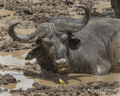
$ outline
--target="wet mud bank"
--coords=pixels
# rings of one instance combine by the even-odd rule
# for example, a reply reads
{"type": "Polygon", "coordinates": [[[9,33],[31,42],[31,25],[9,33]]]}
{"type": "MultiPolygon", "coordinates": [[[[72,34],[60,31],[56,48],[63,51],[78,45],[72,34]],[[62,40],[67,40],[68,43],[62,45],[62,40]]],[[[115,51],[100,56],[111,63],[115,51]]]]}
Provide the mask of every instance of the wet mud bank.
{"type": "Polygon", "coordinates": [[[4,75],[0,74],[0,85],[8,85],[10,83],[17,83],[16,78],[10,75],[11,74],[6,74],[4,75]]]}
{"type": "Polygon", "coordinates": [[[120,90],[116,89],[116,88],[120,87],[120,82],[113,82],[112,84],[101,82],[103,81],[98,81],[100,82],[91,82],[84,84],[86,83],[81,83],[77,85],[70,86],[66,85],[68,86],[60,86],[56,88],[57,87],[53,87],[40,84],[36,83],[33,84],[34,88],[30,88],[26,90],[20,90],[22,89],[16,90],[11,90],[10,93],[15,94],[19,94],[23,96],[31,96],[29,95],[37,96],[35,95],[40,96],[110,96],[108,95],[119,96],[115,94],[120,91],[120,90]],[[100,93],[103,92],[102,94],[100,93]]]}
{"type": "MultiPolygon", "coordinates": [[[[1,82],[1,89],[0,89],[2,93],[0,94],[1,95],[1,96],[18,96],[19,93],[19,96],[61,96],[103,96],[107,96],[111,95],[115,96],[119,96],[120,90],[120,77],[118,73],[116,74],[110,74],[103,76],[95,76],[88,74],[74,74],[76,73],[65,74],[59,75],[61,74],[56,74],[52,72],[46,72],[43,70],[41,70],[40,66],[36,63],[28,62],[24,62],[25,65],[23,67],[22,62],[18,64],[21,66],[15,65],[14,66],[13,60],[11,64],[10,62],[11,62],[10,60],[8,65],[3,65],[8,63],[2,62],[2,64],[0,66],[1,79],[0,79],[1,82]],[[59,79],[60,78],[65,81],[66,85],[64,85],[60,84],[59,79]],[[2,95],[3,94],[8,94],[9,92],[9,95],[2,95]],[[5,80],[3,81],[2,82],[1,80],[5,80]]],[[[15,51],[20,54],[13,57],[14,58],[18,57],[19,59],[23,59],[26,51],[23,52],[15,51]]],[[[2,52],[3,56],[5,56],[5,52],[4,55],[2,52]]],[[[16,60],[18,61],[18,59],[14,59],[16,60]]],[[[16,65],[17,63],[17,62],[15,63],[16,65]]]]}
{"type": "Polygon", "coordinates": [[[26,76],[29,76],[28,79],[32,79],[35,81],[32,84],[31,88],[27,88],[26,90],[20,89],[22,88],[17,89],[13,89],[8,92],[17,96],[18,93],[21,96],[40,96],[76,96],[110,96],[119,96],[120,90],[120,85],[119,74],[114,74],[102,76],[94,76],[87,74],[73,74],[72,76],[72,73],[68,74],[64,74],[64,75],[57,74],[50,72],[46,72],[46,73],[42,71],[41,73],[41,70],[38,64],[32,65],[34,64],[27,63],[24,68],[23,74],[26,76]],[[66,85],[61,85],[59,81],[59,77],[60,78],[66,82],[66,85]],[[110,78],[111,80],[111,81],[109,80],[110,78]],[[114,78],[116,79],[112,79],[113,78],[114,78]],[[116,78],[115,77],[116,75],[116,78]],[[50,82],[51,81],[53,82],[50,82]]]}

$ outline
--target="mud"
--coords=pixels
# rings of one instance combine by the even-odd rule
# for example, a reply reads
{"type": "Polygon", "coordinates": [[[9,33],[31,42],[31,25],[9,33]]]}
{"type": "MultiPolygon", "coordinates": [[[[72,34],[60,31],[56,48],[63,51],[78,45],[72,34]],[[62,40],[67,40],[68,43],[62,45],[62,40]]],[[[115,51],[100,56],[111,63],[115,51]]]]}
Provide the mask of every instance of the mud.
{"type": "Polygon", "coordinates": [[[120,90],[115,89],[119,87],[120,87],[120,82],[113,82],[112,84],[101,82],[103,81],[98,81],[100,82],[91,82],[84,84],[86,83],[80,83],[79,85],[67,86],[60,86],[56,88],[56,87],[47,86],[36,83],[33,84],[34,88],[31,88],[27,90],[20,90],[22,89],[16,90],[11,90],[10,93],[15,94],[19,94],[23,96],[106,96],[104,95],[109,96],[111,95],[118,96],[114,94],[116,94],[116,93],[120,91],[120,90]],[[103,92],[102,94],[99,92],[103,92]]]}
{"type": "MultiPolygon", "coordinates": [[[[7,33],[9,25],[19,21],[22,23],[18,25],[16,29],[17,29],[18,33],[24,33],[24,34],[28,32],[30,33],[34,31],[39,24],[44,22],[48,22],[51,18],[61,16],[73,17],[78,18],[83,16],[84,12],[84,11],[80,9],[75,7],[74,5],[79,4],[83,4],[87,6],[91,11],[92,12],[91,14],[92,16],[109,17],[114,17],[114,13],[111,8],[110,4],[111,3],[107,0],[106,4],[108,6],[105,6],[105,5],[100,7],[101,2],[97,2],[97,0],[93,2],[92,0],[91,1],[87,0],[56,0],[58,1],[51,0],[45,1],[47,0],[38,1],[40,0],[31,1],[33,0],[1,0],[0,5],[0,26],[0,51],[4,51],[7,52],[15,50],[26,49],[33,48],[31,47],[35,44],[34,43],[30,44],[25,44],[14,41],[10,38],[9,37],[8,33],[7,33]],[[28,29],[32,30],[33,31],[28,31],[28,29]],[[97,9],[99,8],[100,10],[97,9]],[[102,7],[104,8],[101,8],[102,7]]],[[[102,4],[104,4],[103,2],[102,4]]]]}
{"type": "Polygon", "coordinates": [[[33,32],[40,23],[44,22],[48,22],[51,18],[61,16],[73,17],[78,18],[83,16],[84,12],[80,9],[79,9],[73,6],[76,4],[83,4],[87,6],[91,11],[91,15],[94,17],[110,17],[114,18],[115,17],[114,12],[111,8],[109,0],[106,0],[106,3],[101,1],[102,2],[97,2],[100,0],[90,0],[46,0],[0,0],[0,52],[0,85],[1,85],[0,90],[0,96],[120,96],[120,85],[119,74],[112,74],[105,76],[93,76],[89,74],[67,74],[63,75],[55,74],[52,72],[47,72],[44,70],[40,68],[39,64],[35,63],[27,62],[26,64],[24,58],[29,49],[31,49],[34,44],[35,43],[29,44],[25,44],[14,41],[10,38],[7,32],[8,30],[9,25],[14,22],[20,21],[21,23],[14,30],[23,35],[33,32]],[[60,84],[58,78],[62,78],[66,83],[64,86],[60,84]],[[27,52],[24,50],[28,48],[27,52]],[[24,51],[19,51],[19,50],[23,50],[24,51]],[[2,73],[7,73],[5,74],[1,74],[2,73]]]}
{"type": "Polygon", "coordinates": [[[8,85],[10,83],[17,83],[16,78],[10,75],[11,74],[6,74],[4,75],[0,74],[0,85],[8,85]]]}
{"type": "Polygon", "coordinates": [[[24,67],[24,75],[36,77],[40,77],[42,74],[41,73],[41,69],[39,65],[39,64],[36,63],[32,64],[28,62],[27,62],[24,67]]]}
{"type": "Polygon", "coordinates": [[[111,74],[111,78],[108,77],[110,77],[109,75],[105,76],[98,76],[98,77],[90,75],[84,74],[86,75],[82,74],[81,73],[78,77],[76,74],[72,74],[68,75],[69,74],[63,75],[61,75],[50,72],[45,72],[45,70],[42,70],[41,72],[40,66],[36,63],[34,64],[26,63],[24,70],[24,75],[31,76],[28,78],[32,77],[35,82],[33,84],[33,88],[29,88],[26,90],[19,89],[17,90],[11,90],[10,93],[13,94],[18,94],[22,96],[119,96],[120,88],[120,82],[118,76],[115,74],[111,74]],[[58,79],[60,77],[65,81],[67,85],[60,85],[58,79]],[[70,81],[71,80],[73,75],[74,77],[73,78],[79,80],[77,81],[71,82],[72,84],[71,86],[70,81]],[[54,81],[55,83],[58,83],[58,85],[56,84],[54,86],[54,82],[53,84],[49,81],[54,81]],[[113,81],[110,81],[111,79],[113,81]],[[117,77],[112,77],[115,76],[117,77]],[[77,78],[79,77],[80,79],[77,78]],[[109,78],[110,80],[108,80],[109,78]],[[112,79],[113,78],[115,79],[112,79]]]}
{"type": "Polygon", "coordinates": [[[92,6],[92,2],[86,0],[86,2],[83,1],[81,0],[56,0],[58,1],[50,0],[46,1],[44,0],[36,2],[35,1],[27,0],[12,0],[14,2],[11,2],[11,0],[7,0],[9,1],[7,3],[6,1],[5,9],[17,11],[15,13],[16,16],[22,16],[22,19],[26,20],[27,17],[28,20],[32,20],[37,23],[40,23],[48,21],[53,17],[62,16],[70,16],[72,15],[71,12],[72,11],[77,8],[73,8],[73,7],[77,1],[77,3],[82,3],[84,2],[84,4],[88,6],[90,9],[92,6]],[[13,8],[13,5],[17,5],[19,6],[14,6],[13,8]],[[42,8],[41,6],[42,4],[42,8]]]}
{"type": "Polygon", "coordinates": [[[9,70],[9,67],[6,65],[4,65],[0,64],[0,70],[4,71],[9,70]]]}
{"type": "Polygon", "coordinates": [[[0,64],[0,70],[3,71],[11,71],[9,70],[18,71],[23,71],[24,69],[25,68],[20,68],[16,66],[11,68],[10,67],[10,66],[0,64]]]}

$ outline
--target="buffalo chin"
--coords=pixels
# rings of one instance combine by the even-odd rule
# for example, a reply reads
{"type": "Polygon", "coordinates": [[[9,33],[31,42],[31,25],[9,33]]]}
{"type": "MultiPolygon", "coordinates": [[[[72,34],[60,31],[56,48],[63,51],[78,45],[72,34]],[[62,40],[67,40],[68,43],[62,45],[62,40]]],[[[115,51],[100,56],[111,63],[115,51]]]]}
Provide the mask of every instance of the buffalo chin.
{"type": "Polygon", "coordinates": [[[58,69],[58,73],[62,74],[67,73],[69,72],[67,71],[69,71],[67,66],[59,68],[58,69]]]}

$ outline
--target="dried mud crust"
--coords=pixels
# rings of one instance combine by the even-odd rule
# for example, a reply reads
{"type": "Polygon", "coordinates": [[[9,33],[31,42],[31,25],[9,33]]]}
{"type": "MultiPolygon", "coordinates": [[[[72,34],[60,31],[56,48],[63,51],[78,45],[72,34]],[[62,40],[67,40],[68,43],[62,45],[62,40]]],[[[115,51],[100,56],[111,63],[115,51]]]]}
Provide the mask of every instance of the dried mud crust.
{"type": "Polygon", "coordinates": [[[4,40],[0,41],[0,51],[10,52],[16,50],[30,49],[32,45],[30,44],[25,44],[14,41],[10,39],[11,40],[4,40]]]}
{"type": "Polygon", "coordinates": [[[25,64],[23,72],[24,72],[24,75],[36,77],[40,77],[41,75],[41,70],[40,65],[36,63],[32,64],[28,62],[28,63],[25,64]]]}
{"type": "Polygon", "coordinates": [[[25,64],[23,71],[24,75],[29,76],[35,77],[36,79],[36,77],[39,78],[44,78],[57,77],[55,78],[59,77],[57,73],[53,73],[52,71],[47,71],[41,68],[39,64],[35,62],[35,63],[32,64],[28,62],[28,63],[25,64]]]}
{"type": "Polygon", "coordinates": [[[28,49],[32,48],[32,47],[34,43],[21,43],[17,41],[13,41],[13,39],[9,36],[8,31],[9,27],[11,24],[12,23],[16,21],[17,23],[17,21],[21,21],[22,23],[23,24],[19,24],[17,27],[17,29],[18,29],[33,28],[32,25],[33,24],[26,21],[23,21],[20,19],[13,18],[9,20],[4,20],[4,23],[3,24],[5,25],[1,26],[0,27],[0,51],[4,51],[7,52],[17,50],[28,49]],[[23,27],[24,25],[24,28],[23,27]]]}
{"type": "MultiPolygon", "coordinates": [[[[36,2],[33,0],[7,0],[5,4],[4,2],[4,8],[10,10],[15,11],[15,14],[13,15],[20,16],[24,20],[33,20],[36,24],[36,26],[41,23],[46,22],[48,22],[51,18],[61,16],[66,16],[70,17],[75,15],[76,14],[83,15],[84,11],[81,11],[81,9],[75,7],[76,4],[82,4],[86,6],[90,9],[92,10],[90,11],[94,11],[94,16],[105,16],[105,12],[103,15],[97,14],[95,14],[95,10],[97,9],[92,7],[96,4],[100,4],[96,2],[98,1],[96,0],[67,0],[40,0],[37,2],[36,2]]],[[[103,9],[107,11],[108,9],[103,9]]],[[[105,2],[104,0],[102,1],[105,2]]],[[[112,8],[108,8],[110,9],[112,8]]]]}
{"type": "Polygon", "coordinates": [[[109,96],[106,94],[112,95],[113,95],[117,94],[118,90],[116,89],[114,89],[120,87],[120,82],[113,82],[112,84],[106,83],[104,83],[99,81],[97,82],[81,83],[77,85],[69,86],[68,85],[64,86],[54,87],[43,85],[36,83],[33,84],[34,88],[30,88],[26,90],[19,89],[17,90],[11,90],[10,93],[15,94],[19,94],[23,96],[31,96],[29,95],[36,96],[104,96],[106,95],[102,95],[105,94],[107,95],[105,96],[109,96]],[[104,93],[99,93],[102,92],[104,93]]]}
{"type": "Polygon", "coordinates": [[[32,48],[33,43],[29,44],[31,43],[20,43],[16,41],[13,41],[12,37],[11,39],[10,37],[7,32],[8,32],[8,26],[4,26],[0,27],[0,51],[4,51],[7,52],[17,50],[28,49],[32,48]]]}
{"type": "Polygon", "coordinates": [[[17,83],[16,78],[9,74],[5,74],[5,75],[0,74],[0,85],[8,85],[10,83],[17,83]]]}
{"type": "MultiPolygon", "coordinates": [[[[14,17],[11,16],[11,14],[4,15],[0,15],[0,19],[4,25],[5,26],[0,27],[0,51],[10,51],[17,50],[33,48],[32,47],[33,44],[28,44],[20,43],[16,42],[11,39],[6,39],[5,35],[6,36],[10,36],[8,34],[8,30],[7,30],[10,24],[14,22],[20,21],[22,23],[17,26],[18,30],[19,29],[33,28],[36,29],[36,27],[40,24],[44,22],[48,22],[51,18],[55,17],[64,16],[70,17],[76,15],[76,14],[81,15],[85,14],[83,13],[85,12],[80,9],[73,6],[77,4],[83,4],[89,8],[90,9],[91,9],[93,17],[94,16],[99,16],[104,17],[108,15],[109,13],[111,17],[112,14],[114,14],[110,12],[101,14],[97,12],[96,13],[96,9],[92,7],[96,4],[100,4],[95,2],[97,2],[97,0],[94,0],[94,3],[93,0],[58,0],[36,0],[39,2],[35,2],[35,0],[6,0],[5,4],[4,1],[5,0],[1,0],[0,3],[0,8],[3,9],[3,8],[9,10],[16,12],[12,15],[14,15],[14,17]],[[9,17],[13,17],[10,19],[5,19],[9,17]]],[[[103,9],[106,10],[111,10],[111,8],[106,8],[108,9],[103,9]]]]}
{"type": "MultiPolygon", "coordinates": [[[[20,16],[22,16],[24,20],[26,18],[28,19],[36,21],[34,22],[38,22],[40,23],[45,22],[49,20],[54,17],[61,16],[70,16],[72,15],[71,12],[72,11],[76,9],[75,7],[75,9],[73,8],[77,1],[77,4],[81,4],[81,3],[89,7],[90,9],[93,6],[92,3],[93,5],[92,1],[86,0],[85,1],[81,0],[46,0],[48,1],[44,0],[40,0],[37,2],[34,1],[34,2],[31,0],[12,0],[12,3],[11,0],[8,0],[8,2],[6,2],[5,10],[6,9],[15,11],[15,15],[20,16]]],[[[78,7],[76,11],[80,11],[78,9],[78,7]]]]}

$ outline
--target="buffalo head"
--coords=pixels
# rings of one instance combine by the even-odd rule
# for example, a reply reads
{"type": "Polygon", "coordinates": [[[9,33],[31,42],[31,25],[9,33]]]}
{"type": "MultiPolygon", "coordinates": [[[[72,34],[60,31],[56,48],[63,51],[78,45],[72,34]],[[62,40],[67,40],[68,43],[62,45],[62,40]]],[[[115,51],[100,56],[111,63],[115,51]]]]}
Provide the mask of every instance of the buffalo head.
{"type": "Polygon", "coordinates": [[[16,23],[10,26],[9,30],[9,34],[13,39],[14,40],[19,41],[25,43],[36,42],[36,46],[30,51],[26,57],[27,60],[32,60],[30,59],[36,58],[41,67],[47,70],[51,70],[55,72],[62,73],[67,72],[69,68],[69,48],[74,50],[78,49],[81,43],[81,40],[75,37],[72,33],[73,32],[77,32],[84,28],[85,26],[88,22],[90,15],[90,13],[88,9],[83,6],[77,6],[84,9],[85,10],[85,14],[83,19],[81,20],[77,19],[77,20],[70,18],[60,18],[51,20],[49,23],[44,23],[40,24],[35,32],[34,32],[30,34],[25,35],[27,36],[23,36],[19,34],[14,31],[14,27],[19,23],[16,23]]]}

